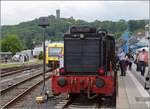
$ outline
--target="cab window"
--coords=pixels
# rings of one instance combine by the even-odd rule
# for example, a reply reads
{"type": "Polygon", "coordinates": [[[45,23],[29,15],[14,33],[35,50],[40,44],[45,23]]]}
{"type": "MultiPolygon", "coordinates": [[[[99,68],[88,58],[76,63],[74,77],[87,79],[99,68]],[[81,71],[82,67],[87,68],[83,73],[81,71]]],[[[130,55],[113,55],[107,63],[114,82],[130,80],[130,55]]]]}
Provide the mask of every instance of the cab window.
{"type": "Polygon", "coordinates": [[[48,53],[49,56],[58,56],[59,53],[62,52],[62,48],[49,48],[48,53]]]}

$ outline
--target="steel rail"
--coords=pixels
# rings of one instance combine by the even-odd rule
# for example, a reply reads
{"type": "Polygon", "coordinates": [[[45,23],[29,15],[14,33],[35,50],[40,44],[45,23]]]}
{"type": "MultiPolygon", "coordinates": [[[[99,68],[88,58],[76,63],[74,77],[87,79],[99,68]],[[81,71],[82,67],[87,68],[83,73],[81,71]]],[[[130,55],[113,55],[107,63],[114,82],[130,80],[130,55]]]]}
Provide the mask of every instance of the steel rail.
{"type": "MultiPolygon", "coordinates": [[[[1,92],[2,96],[6,94],[4,93],[9,93],[10,90],[10,93],[12,88],[12,92],[15,91],[14,87],[15,89],[15,85],[16,87],[19,86],[24,86],[22,85],[23,83],[26,87],[26,82],[28,85],[28,80],[30,84],[31,80],[32,82],[32,78],[34,82],[34,79],[36,81],[36,77],[37,77],[40,79],[37,81],[42,81],[40,82],[39,83],[35,82],[38,84],[36,85],[40,84],[43,80],[44,83],[44,81],[45,80],[39,78],[39,76],[42,76],[43,73],[38,74],[31,77],[16,84],[7,88],[2,90],[1,92]]],[[[21,97],[28,92],[28,89],[30,91],[32,87],[28,88],[30,87],[28,86],[23,90],[22,91],[19,89],[19,93],[20,91],[22,92],[18,94],[20,95],[18,95],[14,97],[9,98],[8,100],[8,98],[6,99],[6,103],[4,102],[1,108],[2,109],[3,109],[9,106],[16,101],[21,97]]],[[[51,74],[47,74],[49,75],[46,75],[46,80],[50,78],[51,76],[51,74]]],[[[45,72],[47,73],[51,71],[55,70],[56,69],[51,69],[47,71],[45,72]]],[[[32,85],[33,87],[35,86],[33,85],[32,85]]],[[[5,102],[5,99],[4,100],[5,102]]]]}
{"type": "MultiPolygon", "coordinates": [[[[39,85],[44,82],[44,80],[40,80],[40,81],[30,87],[17,96],[10,101],[8,102],[3,106],[0,108],[3,109],[10,107],[9,106],[13,105],[13,103],[15,103],[19,100],[25,96],[29,93],[39,85]]],[[[48,76],[47,76],[45,80],[47,80],[52,76],[50,75],[48,76]]]]}
{"type": "MultiPolygon", "coordinates": [[[[0,90],[0,93],[3,94],[7,92],[13,88],[22,84],[26,82],[39,76],[43,74],[44,73],[40,73],[38,74],[33,76],[26,79],[15,84],[4,89],[0,90]]],[[[46,71],[46,73],[53,71],[53,69],[49,69],[51,70],[46,71]]]]}
{"type": "Polygon", "coordinates": [[[32,69],[40,67],[37,65],[35,66],[31,66],[23,68],[17,70],[17,69],[14,71],[12,71],[8,73],[4,72],[6,73],[1,73],[0,77],[1,75],[1,77],[5,77],[11,75],[22,72],[23,71],[32,69]]]}
{"type": "MultiPolygon", "coordinates": [[[[68,109],[72,108],[81,109],[82,107],[83,106],[79,105],[72,106],[72,104],[76,98],[71,98],[61,107],[59,108],[64,109],[68,108],[68,109]]],[[[89,107],[89,108],[94,109],[100,109],[102,104],[100,103],[102,102],[96,101],[95,103],[90,106],[89,107]]],[[[62,104],[62,103],[61,102],[61,104],[62,104]]]]}
{"type": "Polygon", "coordinates": [[[40,64],[35,64],[31,65],[27,65],[14,67],[2,68],[1,69],[1,73],[4,73],[17,70],[19,69],[32,67],[42,65],[40,64]]]}
{"type": "Polygon", "coordinates": [[[14,71],[12,71],[8,73],[3,73],[2,72],[1,77],[5,77],[11,75],[22,72],[23,71],[33,69],[31,68],[23,68],[25,69],[21,69],[14,71]]]}
{"type": "Polygon", "coordinates": [[[71,104],[75,98],[70,98],[62,107],[62,109],[64,109],[68,107],[70,104],[71,106],[71,104]]]}
{"type": "Polygon", "coordinates": [[[15,84],[4,89],[0,90],[1,95],[7,92],[13,88],[22,84],[26,82],[39,76],[43,74],[44,73],[40,73],[38,74],[33,76],[26,79],[15,84]]]}

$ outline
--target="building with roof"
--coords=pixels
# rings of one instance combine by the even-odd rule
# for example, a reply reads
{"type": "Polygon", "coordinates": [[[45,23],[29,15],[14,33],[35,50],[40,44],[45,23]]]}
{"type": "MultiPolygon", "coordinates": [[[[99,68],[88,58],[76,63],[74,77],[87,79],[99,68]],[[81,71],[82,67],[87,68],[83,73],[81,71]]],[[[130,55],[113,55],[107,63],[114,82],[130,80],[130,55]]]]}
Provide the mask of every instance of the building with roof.
{"type": "Polygon", "coordinates": [[[2,62],[11,61],[12,57],[12,52],[0,52],[0,62],[2,62]]]}

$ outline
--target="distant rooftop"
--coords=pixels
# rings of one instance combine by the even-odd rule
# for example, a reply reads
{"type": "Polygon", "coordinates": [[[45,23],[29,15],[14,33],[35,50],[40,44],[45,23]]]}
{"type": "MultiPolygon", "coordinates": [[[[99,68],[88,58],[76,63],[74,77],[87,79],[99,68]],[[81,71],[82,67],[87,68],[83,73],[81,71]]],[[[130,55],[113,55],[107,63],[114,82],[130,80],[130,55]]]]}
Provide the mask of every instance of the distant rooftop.
{"type": "Polygon", "coordinates": [[[11,54],[13,53],[11,52],[0,52],[0,55],[11,54]]]}
{"type": "Polygon", "coordinates": [[[148,24],[144,27],[147,28],[150,26],[150,24],[148,24]]]}

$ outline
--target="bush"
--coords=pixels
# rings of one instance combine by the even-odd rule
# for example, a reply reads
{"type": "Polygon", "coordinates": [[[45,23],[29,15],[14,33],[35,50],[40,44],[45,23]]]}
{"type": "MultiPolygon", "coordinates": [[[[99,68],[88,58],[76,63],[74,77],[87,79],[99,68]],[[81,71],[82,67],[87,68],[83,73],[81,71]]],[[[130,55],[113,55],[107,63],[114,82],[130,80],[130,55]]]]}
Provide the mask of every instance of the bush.
{"type": "Polygon", "coordinates": [[[43,58],[43,52],[41,51],[38,57],[39,60],[42,60],[43,58]]]}

